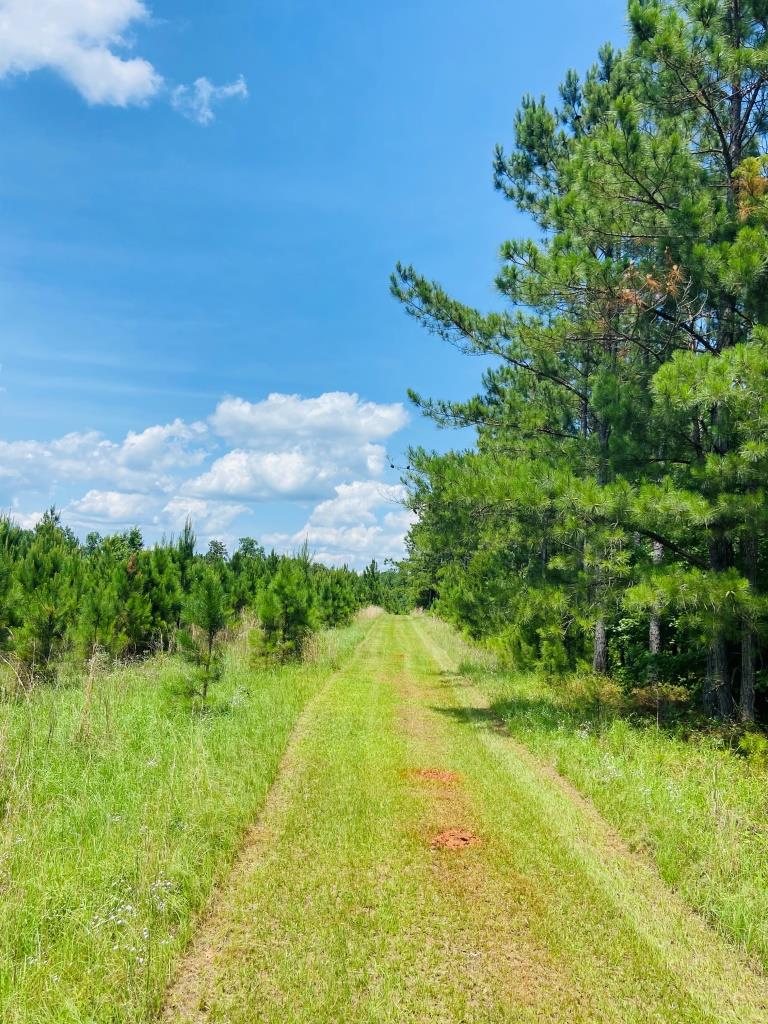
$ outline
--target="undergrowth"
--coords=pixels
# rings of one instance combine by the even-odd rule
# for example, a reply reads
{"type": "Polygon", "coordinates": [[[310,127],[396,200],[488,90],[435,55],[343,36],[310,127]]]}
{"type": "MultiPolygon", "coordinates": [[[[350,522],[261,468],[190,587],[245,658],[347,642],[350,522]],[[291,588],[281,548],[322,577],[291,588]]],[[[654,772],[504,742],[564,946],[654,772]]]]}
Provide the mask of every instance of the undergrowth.
{"type": "Polygon", "coordinates": [[[308,699],[360,641],[367,627],[360,623],[314,640],[311,663],[254,669],[245,642],[230,645],[221,679],[205,704],[189,700],[189,667],[178,658],[159,656],[138,664],[37,689],[28,696],[0,704],[0,1017],[7,1024],[80,1024],[150,1020],[179,953],[188,942],[196,916],[231,863],[245,829],[255,817],[274,778],[292,728],[308,699]]]}

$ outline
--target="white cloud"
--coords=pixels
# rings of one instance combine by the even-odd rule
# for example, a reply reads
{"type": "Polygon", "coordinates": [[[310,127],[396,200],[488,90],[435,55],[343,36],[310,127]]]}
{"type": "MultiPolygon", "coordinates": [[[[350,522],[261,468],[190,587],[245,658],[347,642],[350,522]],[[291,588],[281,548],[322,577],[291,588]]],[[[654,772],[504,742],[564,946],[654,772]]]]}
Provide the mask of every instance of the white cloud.
{"type": "Polygon", "coordinates": [[[161,73],[145,58],[125,54],[132,46],[130,31],[134,26],[151,19],[145,0],[0,0],[0,78],[50,69],[70,83],[89,104],[123,107],[145,104],[162,94],[169,99],[173,107],[201,124],[208,125],[214,118],[213,105],[229,98],[248,96],[246,81],[242,76],[230,84],[217,86],[204,77],[198,78],[192,86],[169,87],[161,73]]]}
{"type": "Polygon", "coordinates": [[[285,438],[312,439],[326,438],[355,440],[368,442],[386,439],[408,423],[408,414],[401,403],[385,404],[361,401],[357,394],[345,392],[333,392],[306,399],[298,395],[270,394],[264,402],[252,403],[239,398],[229,398],[221,402],[211,419],[214,430],[222,437],[246,446],[260,447],[285,438]]]}
{"type": "Polygon", "coordinates": [[[180,531],[187,519],[191,519],[196,529],[205,537],[220,536],[226,533],[234,521],[248,509],[244,505],[177,496],[167,503],[162,510],[172,530],[180,531]]]}
{"type": "Polygon", "coordinates": [[[406,493],[402,485],[392,485],[369,480],[338,484],[335,489],[336,497],[322,502],[316,506],[304,527],[292,534],[274,533],[264,539],[283,550],[289,550],[307,542],[315,557],[328,564],[348,564],[359,568],[374,558],[380,561],[390,558],[397,559],[403,557],[405,536],[414,519],[413,514],[401,505],[406,493]]]}
{"type": "Polygon", "coordinates": [[[74,86],[89,103],[122,106],[145,103],[158,93],[163,83],[162,77],[147,60],[137,57],[120,57],[113,50],[127,48],[128,44],[125,34],[133,24],[147,19],[148,11],[142,0],[0,0],[0,76],[32,72],[44,68],[53,69],[74,86]]]}
{"type": "Polygon", "coordinates": [[[35,528],[42,518],[44,513],[42,511],[38,511],[27,513],[20,513],[14,510],[12,514],[14,522],[23,529],[31,530],[35,528]]]}
{"type": "Polygon", "coordinates": [[[376,521],[375,511],[384,505],[399,506],[405,496],[405,488],[401,484],[393,485],[383,484],[377,481],[368,480],[341,484],[335,487],[336,497],[322,502],[314,509],[308,524],[314,528],[320,527],[337,526],[355,523],[367,523],[376,521]]]}
{"type": "Polygon", "coordinates": [[[237,497],[262,502],[271,498],[318,499],[334,493],[334,486],[340,480],[364,474],[380,476],[386,465],[385,448],[373,442],[386,438],[404,426],[409,417],[401,404],[383,404],[361,401],[357,394],[336,392],[306,399],[296,395],[271,394],[265,401],[254,403],[232,397],[220,403],[210,421],[213,430],[223,439],[238,445],[213,463],[208,471],[189,481],[185,489],[190,494],[237,497]]]}
{"type": "MultiPolygon", "coordinates": [[[[128,526],[138,525],[155,533],[173,534],[180,531],[189,517],[192,521],[196,530],[201,537],[221,536],[227,533],[233,522],[247,510],[246,505],[193,498],[177,495],[166,501],[163,496],[121,491],[92,489],[81,498],[66,505],[62,511],[62,519],[70,525],[84,529],[116,529],[128,526]]],[[[15,515],[16,521],[31,520],[33,525],[39,516],[25,517],[15,515]]]]}
{"type": "Polygon", "coordinates": [[[47,490],[62,482],[81,480],[113,484],[138,491],[168,490],[174,487],[174,475],[180,469],[198,466],[206,459],[206,449],[201,446],[208,429],[202,424],[189,425],[178,419],[171,424],[154,426],[139,433],[129,432],[123,441],[118,443],[105,439],[99,432],[71,433],[50,442],[28,441],[0,442],[0,479],[20,490],[47,490]]]}
{"type": "Polygon", "coordinates": [[[150,501],[145,494],[110,491],[103,491],[94,489],[87,492],[84,497],[69,504],[65,510],[68,521],[91,523],[96,522],[105,522],[127,524],[144,522],[155,513],[155,503],[150,501]]]}
{"type": "Polygon", "coordinates": [[[335,485],[340,478],[363,472],[380,475],[384,464],[383,459],[371,457],[366,447],[346,447],[340,444],[306,443],[286,450],[261,452],[243,449],[234,449],[215,461],[208,471],[188,481],[184,488],[185,492],[194,495],[236,497],[252,501],[264,501],[280,498],[299,500],[316,500],[332,493],[335,485]]]}
{"type": "Polygon", "coordinates": [[[74,432],[47,442],[35,440],[0,441],[0,502],[20,520],[33,525],[36,511],[52,504],[62,509],[63,520],[83,532],[96,528],[103,532],[137,524],[149,539],[179,531],[189,516],[202,542],[213,537],[230,541],[235,522],[241,534],[263,535],[265,525],[274,532],[264,539],[288,550],[308,538],[318,557],[333,564],[399,556],[410,516],[402,509],[403,486],[384,482],[385,448],[379,443],[408,421],[402,405],[364,402],[355,394],[335,393],[314,398],[275,394],[256,404],[235,397],[220,404],[207,423],[177,420],[132,431],[116,442],[96,431],[74,432]],[[302,530],[293,533],[281,526],[268,502],[279,502],[282,516],[286,503],[310,502],[316,503],[302,530]],[[255,504],[260,502],[258,527],[254,524],[255,504]]]}
{"type": "Polygon", "coordinates": [[[187,424],[178,418],[169,424],[152,426],[139,433],[129,432],[122,444],[118,456],[121,465],[127,468],[146,469],[151,466],[154,471],[184,468],[198,465],[204,460],[206,453],[205,449],[193,446],[202,442],[208,432],[206,426],[200,423],[187,424]]]}
{"type": "Polygon", "coordinates": [[[220,86],[216,86],[205,77],[198,78],[192,86],[180,85],[172,90],[171,99],[173,107],[185,116],[204,126],[209,125],[214,119],[214,105],[224,100],[234,98],[247,99],[248,91],[243,75],[231,83],[220,86]]]}
{"type": "MultiPolygon", "coordinates": [[[[81,498],[66,505],[62,511],[62,519],[70,525],[84,529],[100,528],[110,530],[128,526],[138,525],[155,533],[173,534],[179,532],[187,519],[191,519],[198,534],[207,538],[226,534],[233,522],[248,510],[245,505],[178,496],[166,501],[163,496],[131,492],[92,489],[81,498]]],[[[19,521],[24,517],[15,516],[19,521]]]]}
{"type": "Polygon", "coordinates": [[[236,449],[214,462],[210,470],[188,483],[187,489],[190,493],[235,496],[252,500],[262,500],[279,497],[305,498],[315,496],[326,491],[332,484],[335,466],[313,458],[299,450],[261,453],[236,449]]]}

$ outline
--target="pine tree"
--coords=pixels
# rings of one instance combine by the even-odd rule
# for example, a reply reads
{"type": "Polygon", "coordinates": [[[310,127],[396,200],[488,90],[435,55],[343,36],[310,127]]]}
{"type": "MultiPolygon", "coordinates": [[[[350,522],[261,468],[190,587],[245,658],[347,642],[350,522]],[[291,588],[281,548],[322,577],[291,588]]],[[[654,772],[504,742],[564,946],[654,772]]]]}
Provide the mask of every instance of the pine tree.
{"type": "Polygon", "coordinates": [[[175,642],[200,670],[203,696],[221,669],[221,653],[226,627],[233,613],[248,607],[261,612],[265,649],[282,658],[300,655],[306,638],[318,627],[346,624],[359,604],[359,576],[347,569],[331,569],[314,564],[306,545],[292,557],[268,555],[253,541],[245,537],[230,560],[223,545],[213,544],[205,556],[195,555],[195,534],[189,521],[176,543],[161,543],[147,550],[138,527],[107,537],[92,531],[82,545],[51,509],[33,531],[21,529],[10,518],[0,516],[0,649],[12,663],[18,680],[23,686],[54,678],[59,660],[66,655],[83,662],[99,652],[112,659],[142,657],[156,650],[170,650],[175,642]]]}
{"type": "Polygon", "coordinates": [[[176,556],[182,590],[187,592],[191,584],[191,579],[195,557],[196,539],[191,520],[187,517],[181,534],[176,542],[176,556]]]}
{"type": "Polygon", "coordinates": [[[205,555],[205,560],[212,564],[219,565],[228,562],[229,558],[228,552],[226,546],[221,540],[209,540],[208,550],[205,555]]]}
{"type": "Polygon", "coordinates": [[[264,652],[282,660],[300,655],[307,638],[316,627],[318,621],[315,595],[308,573],[308,565],[301,559],[284,558],[268,586],[262,595],[258,605],[258,613],[264,636],[264,652]]]}
{"type": "Polygon", "coordinates": [[[504,243],[497,285],[509,308],[486,316],[462,304],[408,266],[397,267],[392,292],[424,326],[466,351],[496,358],[477,399],[462,403],[413,399],[437,422],[478,428],[477,455],[443,460],[413,453],[413,507],[423,516],[410,541],[417,567],[453,614],[501,635],[505,618],[512,645],[538,658],[562,645],[571,660],[586,656],[580,641],[592,636],[592,668],[605,672],[617,622],[627,612],[645,615],[648,646],[674,642],[673,627],[706,636],[706,650],[697,651],[707,707],[726,717],[732,713],[731,662],[734,644],[741,644],[741,715],[750,719],[765,586],[760,557],[765,543],[762,451],[757,429],[764,390],[761,325],[768,319],[765,161],[760,154],[767,140],[766,10],[762,2],[682,3],[641,0],[629,4],[632,39],[625,55],[605,47],[583,82],[571,71],[565,79],[557,108],[526,98],[515,120],[516,145],[511,154],[496,151],[495,186],[538,224],[540,240],[504,243]],[[443,539],[436,533],[438,521],[455,527],[443,539]]]}
{"type": "Polygon", "coordinates": [[[180,619],[183,602],[179,565],[168,546],[162,544],[154,547],[146,564],[146,578],[145,587],[151,609],[151,634],[163,650],[169,647],[180,619]]]}
{"type": "Polygon", "coordinates": [[[8,516],[0,516],[0,650],[6,649],[10,639],[10,631],[15,623],[13,594],[14,574],[14,562],[19,556],[21,547],[23,543],[23,532],[17,528],[8,516]]]}
{"type": "Polygon", "coordinates": [[[349,624],[358,605],[354,577],[347,569],[323,569],[319,575],[319,581],[316,585],[318,614],[320,622],[328,629],[349,624]]]}
{"type": "Polygon", "coordinates": [[[98,649],[115,657],[118,653],[115,642],[115,623],[117,616],[117,595],[112,585],[113,562],[101,538],[91,534],[83,558],[83,585],[76,616],[70,627],[70,635],[74,648],[81,658],[89,659],[98,649]]]}
{"type": "Polygon", "coordinates": [[[55,672],[56,660],[64,651],[68,626],[77,603],[78,569],[75,552],[76,542],[73,536],[61,526],[59,514],[52,508],[42,518],[23,557],[17,564],[13,591],[14,617],[19,624],[11,631],[11,647],[17,663],[17,671],[24,684],[50,680],[55,672]]]}
{"type": "Polygon", "coordinates": [[[184,629],[179,633],[180,647],[199,666],[201,677],[201,698],[206,701],[210,685],[218,679],[221,673],[221,644],[228,619],[224,590],[219,573],[214,566],[207,564],[198,571],[184,605],[183,614],[184,629]]]}
{"type": "Polygon", "coordinates": [[[365,603],[372,606],[381,606],[383,599],[381,581],[381,575],[376,561],[372,560],[365,568],[362,575],[362,589],[365,603]]]}
{"type": "Polygon", "coordinates": [[[231,597],[233,608],[237,611],[254,607],[267,575],[267,566],[265,552],[252,538],[241,538],[237,549],[233,555],[229,565],[232,575],[232,590],[231,597]]]}

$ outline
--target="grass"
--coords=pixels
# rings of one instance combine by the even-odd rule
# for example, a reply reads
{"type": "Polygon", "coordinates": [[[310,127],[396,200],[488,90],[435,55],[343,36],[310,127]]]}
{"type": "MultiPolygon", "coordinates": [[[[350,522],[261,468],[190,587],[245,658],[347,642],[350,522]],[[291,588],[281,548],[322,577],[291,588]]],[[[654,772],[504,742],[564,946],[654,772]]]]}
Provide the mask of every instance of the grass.
{"type": "Polygon", "coordinates": [[[294,741],[259,825],[183,965],[167,1001],[163,1019],[174,1024],[305,1024],[455,1024],[471,1020],[475,1024],[757,1024],[765,1019],[768,987],[733,950],[671,893],[641,859],[628,852],[598,815],[498,729],[487,703],[460,675],[432,622],[384,616],[317,700],[294,741]],[[444,849],[437,840],[449,830],[478,840],[462,849],[444,849]]]}
{"type": "Polygon", "coordinates": [[[655,721],[599,714],[573,699],[567,686],[547,682],[539,675],[496,670],[442,623],[431,619],[425,628],[462,663],[462,670],[487,696],[496,714],[504,720],[513,735],[579,789],[632,846],[650,856],[665,881],[710,921],[768,967],[768,771],[763,764],[749,761],[731,749],[717,734],[685,733],[657,728],[655,721]]]}
{"type": "Polygon", "coordinates": [[[229,651],[226,672],[204,708],[193,709],[182,696],[187,668],[175,659],[161,658],[56,688],[41,688],[26,700],[0,704],[0,1017],[7,1024],[98,1024],[147,1021],[154,1015],[176,958],[189,942],[197,914],[205,905],[216,882],[225,876],[246,829],[262,805],[295,724],[306,703],[347,658],[371,625],[365,622],[325,638],[316,649],[312,664],[258,671],[250,668],[244,644],[229,651]]]}
{"type": "MultiPolygon", "coordinates": [[[[660,732],[605,720],[600,728],[569,718],[543,683],[473,668],[474,683],[457,669],[468,650],[451,631],[431,619],[382,616],[323,639],[309,664],[257,672],[249,666],[244,645],[232,648],[225,674],[204,710],[181,698],[187,669],[174,659],[159,659],[0,706],[0,796],[4,812],[0,846],[0,1019],[11,1024],[252,1024],[432,1024],[758,1024],[767,1018],[768,984],[729,941],[708,927],[641,857],[631,853],[593,807],[498,727],[498,712],[544,761],[556,762],[626,835],[683,870],[685,850],[700,850],[699,868],[715,861],[732,896],[751,883],[703,833],[713,822],[728,839],[746,790],[729,790],[734,765],[757,790],[756,777],[737,758],[706,743],[693,748],[660,732]],[[664,809],[679,808],[682,792],[689,807],[679,821],[664,820],[664,809]],[[471,839],[463,849],[444,848],[444,836],[471,839]]],[[[696,894],[675,883],[690,903],[696,894]]]]}

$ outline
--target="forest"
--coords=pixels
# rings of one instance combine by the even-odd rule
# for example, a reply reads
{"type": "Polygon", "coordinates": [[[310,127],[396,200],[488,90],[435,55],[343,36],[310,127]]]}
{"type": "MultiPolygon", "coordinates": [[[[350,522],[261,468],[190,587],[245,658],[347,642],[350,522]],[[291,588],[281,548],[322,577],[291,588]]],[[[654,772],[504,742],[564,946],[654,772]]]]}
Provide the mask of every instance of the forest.
{"type": "Polygon", "coordinates": [[[513,147],[495,151],[492,180],[501,197],[531,218],[536,234],[501,243],[496,281],[499,309],[487,313],[462,303],[410,265],[397,265],[392,293],[426,329],[470,355],[488,357],[478,393],[466,402],[411,394],[422,411],[443,427],[473,427],[477,446],[440,455],[423,449],[410,452],[410,506],[419,518],[410,534],[407,572],[418,601],[496,648],[518,667],[535,666],[554,678],[575,669],[613,678],[638,705],[693,706],[723,720],[766,718],[768,527],[765,488],[768,457],[768,75],[766,64],[768,3],[634,0],[628,8],[630,38],[625,51],[606,45],[584,77],[567,72],[554,105],[527,95],[515,115],[513,147]]]}
{"type": "Polygon", "coordinates": [[[170,651],[188,655],[202,675],[204,696],[217,668],[224,642],[245,624],[252,633],[254,655],[280,661],[301,657],[304,642],[318,630],[349,625],[356,611],[369,604],[400,611],[404,598],[395,569],[381,571],[373,560],[361,574],[346,568],[330,568],[314,562],[306,545],[293,556],[268,553],[251,538],[242,538],[231,559],[222,541],[212,540],[205,553],[199,553],[192,523],[188,520],[180,535],[146,549],[138,527],[108,537],[91,532],[82,543],[51,508],[32,531],[20,528],[11,517],[0,518],[0,656],[5,664],[5,695],[27,691],[40,683],[53,682],[63,664],[82,668],[94,658],[108,664],[170,651]]]}

